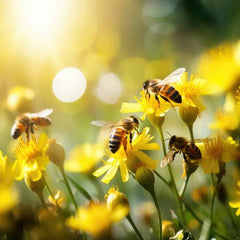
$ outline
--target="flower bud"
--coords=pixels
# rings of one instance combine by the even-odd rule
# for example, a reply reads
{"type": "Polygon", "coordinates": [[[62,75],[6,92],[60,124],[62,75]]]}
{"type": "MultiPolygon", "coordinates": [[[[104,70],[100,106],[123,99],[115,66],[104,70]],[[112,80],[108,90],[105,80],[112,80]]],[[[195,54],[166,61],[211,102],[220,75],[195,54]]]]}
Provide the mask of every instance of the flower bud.
{"type": "Polygon", "coordinates": [[[164,240],[168,240],[173,236],[175,235],[177,231],[177,227],[172,221],[164,220],[162,222],[162,230],[163,238],[164,240]]]}
{"type": "Polygon", "coordinates": [[[41,174],[41,178],[39,180],[35,181],[33,181],[30,175],[27,175],[25,178],[26,185],[27,185],[30,190],[38,194],[42,194],[42,192],[45,186],[45,178],[44,174],[41,174]]]}
{"type": "Polygon", "coordinates": [[[154,191],[154,180],[155,182],[153,171],[148,168],[144,166],[142,166],[138,168],[135,175],[136,179],[140,185],[152,194],[154,191]]]}
{"type": "Polygon", "coordinates": [[[192,125],[195,121],[199,113],[199,109],[196,107],[189,106],[187,107],[179,107],[179,114],[181,118],[186,124],[186,125],[191,126],[192,126],[192,125]]]}
{"type": "Polygon", "coordinates": [[[50,139],[49,141],[49,145],[48,149],[46,153],[46,155],[48,155],[51,162],[52,162],[60,168],[63,168],[63,166],[65,158],[65,151],[62,145],[58,143],[57,143],[55,139],[50,139]]]}
{"type": "Polygon", "coordinates": [[[156,116],[156,114],[154,113],[152,114],[148,114],[148,118],[152,125],[156,126],[154,127],[158,127],[162,126],[163,123],[165,119],[165,116],[156,116]]]}
{"type": "Polygon", "coordinates": [[[126,210],[126,215],[128,215],[130,211],[130,208],[128,199],[124,193],[119,192],[118,188],[116,189],[113,187],[109,189],[108,194],[106,194],[107,205],[110,210],[113,210],[120,207],[124,207],[127,211],[126,210]]]}

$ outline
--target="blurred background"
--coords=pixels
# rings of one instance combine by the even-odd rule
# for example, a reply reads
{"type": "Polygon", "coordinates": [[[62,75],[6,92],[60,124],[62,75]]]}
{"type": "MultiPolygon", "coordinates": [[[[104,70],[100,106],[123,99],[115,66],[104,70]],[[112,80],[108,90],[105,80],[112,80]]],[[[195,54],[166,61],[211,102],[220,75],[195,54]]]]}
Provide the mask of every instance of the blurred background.
{"type": "MultiPolygon", "coordinates": [[[[164,78],[178,67],[185,67],[188,72],[203,78],[214,75],[222,67],[224,62],[231,64],[231,68],[226,68],[225,73],[232,73],[220,82],[224,87],[219,86],[218,81],[213,76],[213,81],[219,93],[217,96],[204,98],[204,102],[207,107],[196,124],[195,137],[205,137],[211,133],[207,125],[213,121],[213,114],[216,109],[221,107],[225,101],[225,91],[229,91],[239,84],[239,65],[232,64],[233,57],[240,56],[240,51],[233,52],[231,47],[236,45],[240,36],[239,20],[240,1],[234,0],[230,1],[184,0],[117,0],[113,1],[107,0],[10,0],[6,1],[0,0],[0,104],[0,149],[11,157],[11,148],[14,143],[10,136],[10,130],[16,116],[24,112],[37,112],[47,108],[52,108],[53,112],[50,117],[53,123],[46,131],[49,137],[55,138],[62,143],[68,156],[70,150],[77,145],[87,142],[96,143],[100,130],[89,123],[93,120],[100,119],[112,121],[116,121],[128,115],[120,114],[121,102],[134,102],[134,96],[138,95],[143,81],[149,78],[164,78]],[[204,61],[206,54],[223,45],[227,56],[221,63],[214,65],[219,58],[215,57],[211,63],[204,61]]],[[[176,112],[171,111],[166,121],[166,128],[171,134],[184,135],[188,134],[187,129],[180,120],[176,120],[176,112]]],[[[132,196],[133,202],[142,202],[136,196],[132,196]]],[[[136,187],[136,183],[128,188],[131,200],[131,189],[136,187]]],[[[165,198],[167,203],[169,195],[167,191],[165,198]]],[[[176,170],[176,175],[181,176],[180,171],[176,170]]],[[[125,184],[121,191],[127,191],[125,184]]],[[[157,159],[161,159],[158,154],[157,159]]]]}

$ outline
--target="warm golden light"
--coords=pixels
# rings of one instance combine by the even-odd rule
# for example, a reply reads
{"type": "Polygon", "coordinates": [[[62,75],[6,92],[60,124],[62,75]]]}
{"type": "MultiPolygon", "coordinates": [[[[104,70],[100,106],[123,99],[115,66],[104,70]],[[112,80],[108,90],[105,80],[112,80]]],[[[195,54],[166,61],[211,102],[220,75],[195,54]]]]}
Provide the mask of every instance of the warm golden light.
{"type": "Polygon", "coordinates": [[[21,1],[16,1],[17,13],[17,23],[26,34],[31,34],[31,36],[35,37],[48,38],[52,36],[59,27],[59,20],[61,17],[64,1],[62,0],[49,0],[51,1],[43,0],[25,0],[21,1]]]}

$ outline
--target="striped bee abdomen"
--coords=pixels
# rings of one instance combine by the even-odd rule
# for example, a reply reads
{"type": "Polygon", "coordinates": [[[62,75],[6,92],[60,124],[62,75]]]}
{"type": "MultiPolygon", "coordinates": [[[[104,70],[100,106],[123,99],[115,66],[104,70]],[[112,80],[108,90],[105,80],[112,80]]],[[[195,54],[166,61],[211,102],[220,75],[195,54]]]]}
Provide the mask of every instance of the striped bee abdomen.
{"type": "Polygon", "coordinates": [[[120,128],[114,128],[110,136],[109,141],[109,148],[112,153],[113,153],[117,152],[121,145],[122,141],[125,136],[126,131],[120,128]]]}
{"type": "Polygon", "coordinates": [[[160,94],[174,102],[178,103],[182,103],[182,99],[181,96],[177,90],[173,87],[169,85],[164,85],[163,87],[162,85],[159,91],[159,95],[160,94]]]}
{"type": "Polygon", "coordinates": [[[189,157],[189,158],[194,160],[197,159],[201,159],[202,157],[201,151],[200,150],[195,144],[191,142],[191,143],[188,144],[185,149],[185,155],[186,153],[189,157]]]}

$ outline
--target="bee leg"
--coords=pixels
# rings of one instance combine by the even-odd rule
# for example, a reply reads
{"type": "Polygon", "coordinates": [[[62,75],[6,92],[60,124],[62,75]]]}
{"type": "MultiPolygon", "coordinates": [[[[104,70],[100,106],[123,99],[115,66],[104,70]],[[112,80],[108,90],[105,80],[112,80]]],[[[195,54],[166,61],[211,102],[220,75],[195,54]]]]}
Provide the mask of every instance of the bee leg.
{"type": "Polygon", "coordinates": [[[187,155],[183,153],[184,161],[187,163],[189,163],[189,157],[187,155]]]}
{"type": "Polygon", "coordinates": [[[25,130],[26,138],[27,139],[27,143],[29,143],[29,126],[27,126],[25,130]]]}
{"type": "Polygon", "coordinates": [[[123,140],[122,145],[123,143],[124,150],[126,153],[127,155],[127,135],[123,140]]]}
{"type": "Polygon", "coordinates": [[[133,136],[131,131],[129,135],[130,135],[130,145],[132,149],[132,142],[133,136]]]}
{"type": "Polygon", "coordinates": [[[157,101],[160,107],[160,102],[158,97],[155,93],[155,98],[157,101]]]}
{"type": "Polygon", "coordinates": [[[136,127],[135,130],[139,136],[140,132],[139,131],[136,127]]]}

